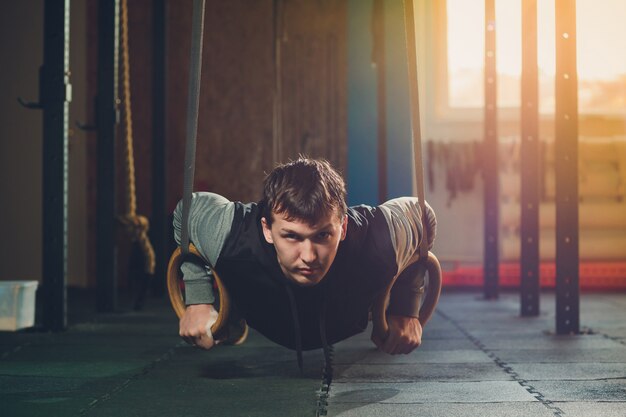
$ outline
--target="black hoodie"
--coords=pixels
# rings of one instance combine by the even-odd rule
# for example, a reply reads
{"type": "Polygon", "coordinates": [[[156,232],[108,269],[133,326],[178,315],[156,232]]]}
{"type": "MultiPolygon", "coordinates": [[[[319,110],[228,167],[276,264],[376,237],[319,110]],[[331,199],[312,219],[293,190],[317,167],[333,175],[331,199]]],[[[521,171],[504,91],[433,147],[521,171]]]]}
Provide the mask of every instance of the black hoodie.
{"type": "Polygon", "coordinates": [[[337,255],[326,277],[316,286],[308,287],[299,286],[286,278],[279,266],[274,246],[265,241],[261,224],[261,208],[257,203],[245,204],[237,202],[231,230],[214,268],[223,281],[235,305],[250,326],[274,342],[291,349],[302,350],[314,349],[335,343],[365,330],[371,305],[397,274],[396,257],[385,218],[380,209],[367,206],[358,206],[348,209],[348,221],[346,238],[340,243],[337,255]]]}

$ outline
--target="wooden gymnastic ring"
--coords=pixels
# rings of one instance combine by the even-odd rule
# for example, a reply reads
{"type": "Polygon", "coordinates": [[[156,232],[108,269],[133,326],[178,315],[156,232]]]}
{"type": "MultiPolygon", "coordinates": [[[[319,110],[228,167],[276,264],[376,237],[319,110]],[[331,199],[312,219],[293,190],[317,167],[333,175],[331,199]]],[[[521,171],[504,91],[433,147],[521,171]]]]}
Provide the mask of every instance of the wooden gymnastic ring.
{"type": "MultiPolygon", "coordinates": [[[[424,327],[434,311],[438,302],[441,291],[442,281],[441,267],[439,261],[433,253],[429,252],[427,259],[423,261],[419,260],[416,262],[424,262],[424,270],[420,273],[428,272],[428,283],[422,304],[419,311],[419,318],[420,324],[424,327]]],[[[372,308],[373,333],[381,340],[386,340],[389,331],[389,328],[386,316],[386,311],[388,306],[391,289],[395,283],[395,279],[387,288],[385,292],[376,300],[372,308]]]]}
{"type": "MultiPolygon", "coordinates": [[[[211,327],[211,331],[215,339],[223,343],[232,344],[239,344],[244,342],[248,334],[248,327],[243,319],[234,319],[233,323],[229,323],[230,315],[232,309],[230,297],[221,279],[213,269],[213,275],[218,291],[219,307],[217,320],[211,327]]],[[[180,319],[184,313],[186,308],[181,289],[182,273],[180,267],[185,258],[179,246],[172,254],[169,260],[166,279],[170,301],[175,312],[180,319]]],[[[202,263],[206,263],[194,245],[190,243],[189,248],[189,256],[199,258],[202,263]]]]}

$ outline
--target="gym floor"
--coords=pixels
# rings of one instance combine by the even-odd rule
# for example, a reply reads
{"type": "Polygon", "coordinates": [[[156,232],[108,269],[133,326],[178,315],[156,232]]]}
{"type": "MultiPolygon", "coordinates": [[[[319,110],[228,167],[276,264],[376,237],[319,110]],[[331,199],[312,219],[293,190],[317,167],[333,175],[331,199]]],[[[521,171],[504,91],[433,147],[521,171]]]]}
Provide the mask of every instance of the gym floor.
{"type": "Polygon", "coordinates": [[[334,377],[327,401],[320,401],[323,358],[321,351],[304,352],[304,373],[298,371],[295,353],[273,344],[254,331],[242,346],[220,346],[207,353],[186,345],[177,337],[177,320],[166,299],[150,299],[143,311],[95,315],[89,313],[92,305],[87,296],[70,297],[71,324],[66,332],[53,334],[33,331],[0,332],[0,400],[2,416],[227,416],[284,416],[295,417],[320,415],[365,417],[372,416],[581,416],[626,417],[626,298],[624,293],[583,293],[581,299],[581,336],[555,336],[554,297],[551,292],[542,293],[540,317],[520,318],[518,294],[504,292],[497,300],[485,301],[478,292],[445,292],[432,319],[426,326],[422,346],[410,355],[389,356],[374,350],[367,332],[334,346],[334,377]]]}

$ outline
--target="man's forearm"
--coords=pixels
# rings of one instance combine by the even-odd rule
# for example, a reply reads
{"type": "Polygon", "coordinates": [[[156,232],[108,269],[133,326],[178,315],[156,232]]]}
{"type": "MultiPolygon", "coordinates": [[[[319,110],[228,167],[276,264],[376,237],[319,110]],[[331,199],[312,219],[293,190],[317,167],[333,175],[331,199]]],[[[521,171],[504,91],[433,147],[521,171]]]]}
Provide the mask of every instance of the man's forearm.
{"type": "Polygon", "coordinates": [[[387,311],[390,314],[414,317],[419,318],[419,311],[422,295],[424,291],[424,267],[417,262],[408,267],[400,274],[391,290],[389,306],[387,311]]]}

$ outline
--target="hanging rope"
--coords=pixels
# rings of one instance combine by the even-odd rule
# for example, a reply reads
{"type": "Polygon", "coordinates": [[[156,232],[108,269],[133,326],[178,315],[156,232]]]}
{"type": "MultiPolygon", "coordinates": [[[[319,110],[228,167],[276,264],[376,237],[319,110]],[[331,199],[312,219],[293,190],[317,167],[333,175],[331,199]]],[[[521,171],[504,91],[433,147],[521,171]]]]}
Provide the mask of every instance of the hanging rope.
{"type": "Polygon", "coordinates": [[[130,82],[128,27],[128,11],[127,0],[121,0],[121,14],[122,70],[124,113],[124,125],[125,129],[124,140],[124,150],[126,186],[125,212],[118,217],[133,242],[138,242],[144,256],[144,271],[153,275],[155,268],[155,254],[147,233],[149,228],[149,220],[144,216],[136,214],[136,195],[134,163],[130,82]]]}

